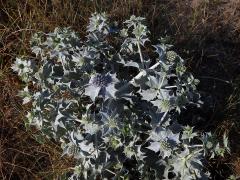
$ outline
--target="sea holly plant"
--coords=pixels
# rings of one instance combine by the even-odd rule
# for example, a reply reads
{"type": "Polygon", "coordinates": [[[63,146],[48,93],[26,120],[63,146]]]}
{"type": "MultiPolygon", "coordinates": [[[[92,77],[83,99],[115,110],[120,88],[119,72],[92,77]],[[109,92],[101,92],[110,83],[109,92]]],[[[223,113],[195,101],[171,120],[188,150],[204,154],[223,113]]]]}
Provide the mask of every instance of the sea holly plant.
{"type": "Polygon", "coordinates": [[[211,133],[194,131],[194,127],[181,125],[178,120],[181,110],[190,106],[201,107],[200,95],[197,90],[198,80],[194,78],[192,74],[188,72],[183,59],[175,52],[171,50],[172,46],[160,40],[158,44],[152,45],[148,37],[149,33],[142,17],[131,16],[129,20],[125,21],[121,30],[111,26],[106,14],[100,14],[94,13],[87,28],[88,35],[80,39],[77,33],[68,28],[57,28],[51,33],[37,33],[32,37],[31,44],[32,53],[35,54],[35,58],[17,58],[12,68],[20,77],[24,81],[26,86],[19,94],[23,99],[23,104],[31,104],[32,108],[26,116],[27,123],[36,127],[46,136],[62,143],[63,155],[75,156],[76,160],[76,165],[73,169],[70,179],[189,179],[208,179],[209,174],[204,166],[206,157],[222,155],[229,150],[228,143],[226,135],[223,143],[218,143],[211,133]]]}

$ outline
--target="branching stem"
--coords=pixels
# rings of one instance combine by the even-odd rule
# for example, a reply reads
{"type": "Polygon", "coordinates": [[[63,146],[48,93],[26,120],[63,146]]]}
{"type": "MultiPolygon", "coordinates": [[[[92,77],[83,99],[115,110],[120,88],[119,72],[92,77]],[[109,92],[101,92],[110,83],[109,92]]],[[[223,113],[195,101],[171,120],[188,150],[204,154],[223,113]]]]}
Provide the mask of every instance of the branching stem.
{"type": "MultiPolygon", "coordinates": [[[[131,81],[130,81],[119,89],[119,93],[122,89],[123,90],[129,86],[130,84],[134,84],[135,82],[134,83],[135,80],[141,78],[139,77],[143,76],[145,71],[141,70],[143,71],[141,71],[133,78],[132,79],[131,81]]],[[[156,63],[148,69],[152,70],[159,66],[161,64],[158,62],[156,63]]]]}

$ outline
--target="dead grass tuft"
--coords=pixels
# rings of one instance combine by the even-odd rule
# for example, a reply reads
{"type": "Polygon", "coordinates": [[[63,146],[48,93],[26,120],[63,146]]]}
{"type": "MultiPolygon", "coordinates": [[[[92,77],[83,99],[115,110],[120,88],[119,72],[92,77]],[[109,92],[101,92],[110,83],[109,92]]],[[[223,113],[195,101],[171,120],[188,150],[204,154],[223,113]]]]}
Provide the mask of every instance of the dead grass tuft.
{"type": "Polygon", "coordinates": [[[229,0],[223,7],[223,22],[225,25],[229,25],[231,29],[231,33],[235,33],[235,34],[240,32],[240,0],[229,0]]]}
{"type": "Polygon", "coordinates": [[[236,176],[240,176],[240,158],[238,157],[237,157],[233,159],[234,173],[235,171],[236,176]]]}

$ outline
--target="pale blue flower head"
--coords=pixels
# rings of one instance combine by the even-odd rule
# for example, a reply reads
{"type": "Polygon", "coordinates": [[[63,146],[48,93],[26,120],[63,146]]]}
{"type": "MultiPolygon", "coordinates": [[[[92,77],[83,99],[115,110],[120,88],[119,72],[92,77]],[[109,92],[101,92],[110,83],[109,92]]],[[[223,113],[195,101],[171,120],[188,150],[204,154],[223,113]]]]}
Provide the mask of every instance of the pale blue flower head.
{"type": "Polygon", "coordinates": [[[111,98],[115,98],[115,94],[117,90],[116,91],[115,85],[118,81],[117,77],[116,79],[116,74],[112,74],[106,73],[108,74],[97,74],[91,77],[91,78],[86,88],[85,89],[85,95],[89,96],[92,100],[93,102],[97,96],[100,96],[104,98],[105,99],[111,98]]]}
{"type": "Polygon", "coordinates": [[[150,139],[154,141],[152,142],[151,142],[150,146],[146,147],[149,149],[155,152],[159,152],[160,150],[160,154],[163,158],[168,157],[172,154],[172,150],[180,143],[179,138],[179,133],[175,134],[170,130],[168,129],[158,128],[150,134],[150,139]]]}

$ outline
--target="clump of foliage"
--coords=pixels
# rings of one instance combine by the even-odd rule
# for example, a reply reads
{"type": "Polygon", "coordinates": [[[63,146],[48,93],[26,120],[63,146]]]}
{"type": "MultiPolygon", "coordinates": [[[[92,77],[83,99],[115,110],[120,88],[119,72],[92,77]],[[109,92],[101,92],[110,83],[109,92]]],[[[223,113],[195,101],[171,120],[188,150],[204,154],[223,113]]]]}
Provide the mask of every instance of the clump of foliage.
{"type": "Polygon", "coordinates": [[[56,28],[53,33],[36,33],[31,40],[31,51],[36,55],[36,59],[24,58],[18,58],[12,68],[22,79],[26,83],[26,87],[20,92],[24,104],[32,103],[32,111],[27,114],[27,124],[39,128],[44,135],[62,143],[63,154],[74,156],[78,160],[70,179],[91,179],[102,178],[125,179],[133,178],[138,179],[150,178],[157,179],[206,179],[210,176],[203,164],[207,156],[223,155],[225,151],[229,151],[227,136],[221,145],[211,133],[205,133],[195,132],[193,127],[181,125],[178,121],[178,117],[182,109],[191,106],[201,106],[200,95],[197,91],[196,87],[199,82],[191,73],[187,72],[183,59],[175,52],[171,50],[171,45],[167,44],[161,39],[158,44],[152,46],[148,37],[149,32],[144,24],[144,18],[132,16],[129,20],[125,21],[121,30],[111,25],[105,13],[99,14],[94,13],[87,28],[88,34],[85,39],[80,39],[77,34],[69,28],[56,28]]]}

